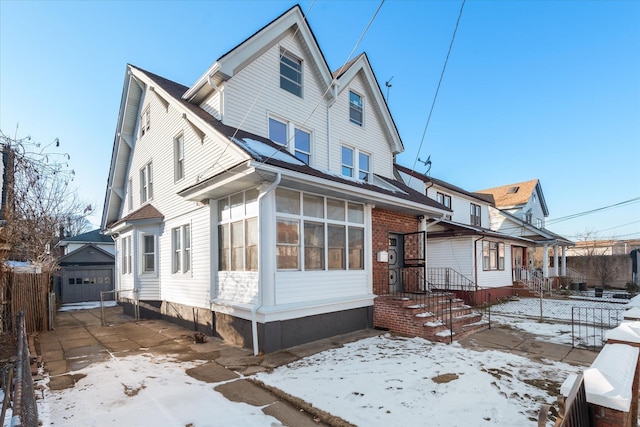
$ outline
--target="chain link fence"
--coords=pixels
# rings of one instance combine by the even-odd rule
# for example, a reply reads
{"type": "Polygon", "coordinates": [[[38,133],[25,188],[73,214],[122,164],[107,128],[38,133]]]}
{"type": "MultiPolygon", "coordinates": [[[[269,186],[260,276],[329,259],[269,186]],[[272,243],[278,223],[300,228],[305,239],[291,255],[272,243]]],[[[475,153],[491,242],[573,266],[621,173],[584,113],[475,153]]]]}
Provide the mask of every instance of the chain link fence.
{"type": "Polygon", "coordinates": [[[1,412],[2,416],[0,419],[5,423],[5,416],[11,408],[11,416],[10,427],[37,427],[39,424],[36,400],[34,390],[27,336],[24,312],[20,312],[16,319],[17,330],[16,334],[17,338],[17,357],[15,362],[7,365],[3,368],[3,386],[4,398],[1,412]]]}
{"type": "Polygon", "coordinates": [[[546,294],[542,297],[525,297],[511,298],[490,308],[495,321],[531,332],[547,335],[549,340],[570,345],[581,348],[598,349],[604,345],[606,332],[618,326],[624,320],[625,304],[628,300],[625,293],[602,292],[597,290],[584,292],[565,292],[546,294]]]}

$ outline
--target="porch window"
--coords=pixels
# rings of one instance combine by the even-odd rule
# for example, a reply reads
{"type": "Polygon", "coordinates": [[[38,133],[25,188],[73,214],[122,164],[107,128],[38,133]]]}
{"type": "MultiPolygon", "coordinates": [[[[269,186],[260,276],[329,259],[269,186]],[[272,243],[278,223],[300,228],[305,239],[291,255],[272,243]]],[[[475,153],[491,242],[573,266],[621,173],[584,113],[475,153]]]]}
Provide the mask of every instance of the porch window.
{"type": "Polygon", "coordinates": [[[505,247],[504,243],[500,242],[483,241],[483,270],[487,271],[492,270],[504,270],[505,260],[505,247]]]}
{"type": "Polygon", "coordinates": [[[219,223],[218,227],[219,241],[219,271],[258,271],[258,208],[257,204],[258,190],[252,189],[229,196],[218,200],[218,213],[219,223]]]}
{"type": "Polygon", "coordinates": [[[277,268],[281,270],[298,270],[299,268],[299,221],[280,219],[278,218],[276,227],[277,235],[277,245],[276,250],[277,268]]]}
{"type": "Polygon", "coordinates": [[[345,227],[340,225],[328,225],[328,270],[344,270],[346,267],[345,257],[346,237],[345,227]]]}
{"type": "Polygon", "coordinates": [[[364,269],[364,229],[359,227],[348,227],[349,239],[349,270],[360,270],[364,269]]]}
{"type": "Polygon", "coordinates": [[[310,271],[327,270],[360,270],[364,268],[364,205],[286,189],[278,189],[276,192],[277,228],[277,265],[279,270],[306,270],[310,271]],[[304,235],[300,239],[300,231],[304,235]]]}
{"type": "Polygon", "coordinates": [[[324,223],[305,222],[304,227],[305,263],[304,261],[305,270],[324,270],[324,223]]]}

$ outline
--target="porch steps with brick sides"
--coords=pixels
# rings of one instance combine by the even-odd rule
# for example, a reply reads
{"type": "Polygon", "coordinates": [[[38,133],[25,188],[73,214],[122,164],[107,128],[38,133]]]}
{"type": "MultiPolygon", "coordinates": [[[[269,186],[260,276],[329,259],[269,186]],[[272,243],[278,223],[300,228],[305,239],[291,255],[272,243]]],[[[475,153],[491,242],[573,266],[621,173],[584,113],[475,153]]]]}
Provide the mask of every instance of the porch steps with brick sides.
{"type": "Polygon", "coordinates": [[[374,328],[383,329],[401,335],[411,337],[419,337],[438,342],[451,342],[451,330],[455,341],[476,332],[488,329],[489,323],[482,319],[482,315],[469,306],[464,304],[463,300],[455,298],[454,294],[436,293],[432,295],[420,295],[415,298],[406,293],[401,296],[387,295],[378,295],[374,301],[374,328]],[[449,307],[451,299],[451,310],[449,307]]]}

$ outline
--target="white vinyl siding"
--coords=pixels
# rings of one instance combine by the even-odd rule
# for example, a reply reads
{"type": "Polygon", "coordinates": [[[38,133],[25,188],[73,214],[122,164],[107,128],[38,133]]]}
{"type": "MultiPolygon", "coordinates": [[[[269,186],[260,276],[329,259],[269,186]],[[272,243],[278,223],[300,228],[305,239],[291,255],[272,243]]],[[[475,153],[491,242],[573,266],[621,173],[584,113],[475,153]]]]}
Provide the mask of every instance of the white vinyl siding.
{"type": "Polygon", "coordinates": [[[322,100],[318,107],[318,101],[322,99],[326,88],[320,84],[312,64],[306,60],[306,51],[292,35],[288,35],[235,74],[232,79],[225,83],[224,94],[225,103],[224,110],[224,123],[232,127],[240,127],[245,130],[265,137],[269,137],[268,118],[272,117],[299,125],[304,130],[312,133],[313,146],[312,159],[313,166],[322,169],[328,169],[327,119],[326,106],[322,100]],[[285,48],[295,56],[303,59],[303,98],[297,97],[280,88],[279,57],[281,47],[285,48]]]}

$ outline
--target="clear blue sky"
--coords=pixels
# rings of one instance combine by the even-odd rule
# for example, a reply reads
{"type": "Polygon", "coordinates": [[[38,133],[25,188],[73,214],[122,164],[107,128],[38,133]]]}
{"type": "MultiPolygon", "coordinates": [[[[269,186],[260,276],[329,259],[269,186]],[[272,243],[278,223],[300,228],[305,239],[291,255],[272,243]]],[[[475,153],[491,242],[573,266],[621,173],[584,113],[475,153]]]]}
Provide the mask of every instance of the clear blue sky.
{"type": "MultiPolygon", "coordinates": [[[[554,219],[640,198],[640,1],[467,1],[431,120],[423,141],[422,136],[461,5],[460,1],[386,1],[355,52],[366,51],[385,95],[385,82],[392,78],[388,102],[406,149],[397,162],[413,168],[416,158],[432,157],[431,175],[471,191],[539,178],[550,212],[547,228],[572,239],[589,229],[601,237],[640,238],[640,201],[554,224],[554,219]]],[[[279,1],[236,1],[38,2],[0,0],[0,129],[13,136],[19,122],[18,136],[29,135],[45,144],[58,137],[75,170],[79,198],[98,208],[90,220],[99,225],[126,64],[130,63],[183,84],[190,86],[214,61],[296,3],[279,1]]],[[[376,1],[328,1],[300,2],[331,69],[338,69],[347,59],[380,3],[376,1]]]]}

